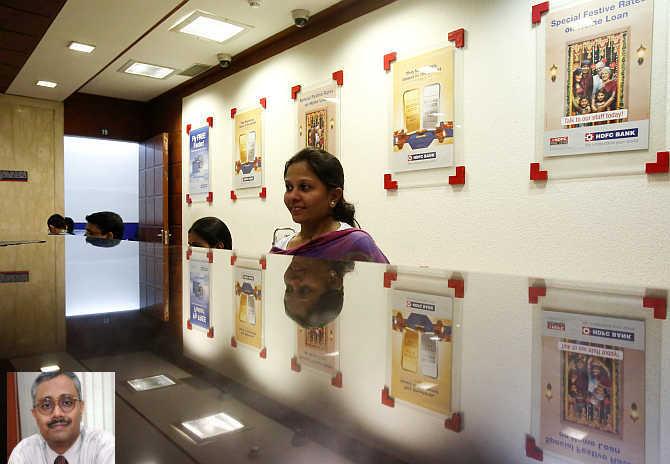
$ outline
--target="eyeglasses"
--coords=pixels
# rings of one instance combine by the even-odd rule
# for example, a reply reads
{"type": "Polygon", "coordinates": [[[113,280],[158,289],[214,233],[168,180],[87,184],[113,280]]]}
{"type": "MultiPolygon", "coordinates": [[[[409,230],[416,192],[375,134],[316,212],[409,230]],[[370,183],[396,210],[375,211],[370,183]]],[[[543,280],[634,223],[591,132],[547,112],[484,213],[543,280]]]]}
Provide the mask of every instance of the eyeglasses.
{"type": "MultiPolygon", "coordinates": [[[[81,400],[72,396],[68,395],[62,395],[58,398],[57,403],[60,408],[62,412],[67,413],[71,412],[76,405],[77,401],[81,401],[81,400]]],[[[40,413],[44,415],[48,415],[52,414],[55,408],[56,402],[51,397],[46,397],[36,404],[35,407],[40,413]]]]}

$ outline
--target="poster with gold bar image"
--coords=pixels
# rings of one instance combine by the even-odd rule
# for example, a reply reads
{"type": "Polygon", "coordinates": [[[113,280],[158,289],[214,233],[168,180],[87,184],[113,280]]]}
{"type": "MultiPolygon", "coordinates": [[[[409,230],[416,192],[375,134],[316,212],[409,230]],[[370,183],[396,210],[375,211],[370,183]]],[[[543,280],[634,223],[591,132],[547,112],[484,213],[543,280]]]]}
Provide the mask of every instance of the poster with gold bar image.
{"type": "Polygon", "coordinates": [[[234,335],[237,342],[260,350],[263,346],[263,326],[264,322],[263,315],[263,294],[262,271],[258,269],[253,269],[236,266],[234,272],[234,297],[235,305],[234,324],[235,330],[234,335]]]}
{"type": "Polygon", "coordinates": [[[263,158],[264,154],[263,145],[263,108],[259,107],[254,109],[239,112],[235,114],[234,122],[235,128],[235,147],[233,185],[235,189],[239,189],[255,187],[261,187],[263,183],[263,158]]]}
{"type": "Polygon", "coordinates": [[[438,413],[446,415],[451,414],[452,380],[452,353],[453,347],[452,338],[453,304],[452,298],[445,296],[397,290],[391,290],[391,374],[390,395],[395,398],[438,413]]]}
{"type": "Polygon", "coordinates": [[[312,147],[327,151],[335,156],[339,156],[338,140],[339,120],[339,92],[337,84],[333,81],[322,85],[318,85],[301,90],[297,95],[298,111],[298,132],[299,148],[312,147]]]}
{"type": "Polygon", "coordinates": [[[391,156],[390,164],[392,171],[397,172],[448,167],[454,165],[454,66],[453,47],[447,47],[393,63],[393,111],[391,156]]]}

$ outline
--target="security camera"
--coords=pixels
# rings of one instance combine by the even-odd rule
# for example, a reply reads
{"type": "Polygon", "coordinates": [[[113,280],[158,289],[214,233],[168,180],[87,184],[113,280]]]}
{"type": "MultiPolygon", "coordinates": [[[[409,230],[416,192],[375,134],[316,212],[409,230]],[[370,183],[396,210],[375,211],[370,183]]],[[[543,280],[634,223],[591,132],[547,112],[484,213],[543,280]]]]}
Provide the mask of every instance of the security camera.
{"type": "Polygon", "coordinates": [[[217,55],[217,59],[221,68],[228,68],[230,65],[232,60],[232,56],[230,54],[224,53],[218,53],[217,55]]]}
{"type": "Polygon", "coordinates": [[[305,26],[309,20],[309,11],[305,9],[296,9],[291,12],[294,23],[297,27],[301,28],[305,26]]]}

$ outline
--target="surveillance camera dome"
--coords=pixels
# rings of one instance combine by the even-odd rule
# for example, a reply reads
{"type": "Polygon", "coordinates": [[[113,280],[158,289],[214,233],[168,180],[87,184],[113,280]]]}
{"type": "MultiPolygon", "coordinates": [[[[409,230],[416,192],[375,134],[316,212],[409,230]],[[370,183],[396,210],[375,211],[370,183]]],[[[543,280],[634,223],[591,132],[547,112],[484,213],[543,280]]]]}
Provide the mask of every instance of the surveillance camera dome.
{"type": "Polygon", "coordinates": [[[296,9],[291,12],[294,23],[297,27],[304,27],[308,23],[309,19],[309,11],[305,9],[296,9]]]}
{"type": "Polygon", "coordinates": [[[226,68],[231,65],[230,64],[232,60],[232,56],[230,54],[224,53],[218,53],[217,55],[217,59],[221,68],[226,68]]]}

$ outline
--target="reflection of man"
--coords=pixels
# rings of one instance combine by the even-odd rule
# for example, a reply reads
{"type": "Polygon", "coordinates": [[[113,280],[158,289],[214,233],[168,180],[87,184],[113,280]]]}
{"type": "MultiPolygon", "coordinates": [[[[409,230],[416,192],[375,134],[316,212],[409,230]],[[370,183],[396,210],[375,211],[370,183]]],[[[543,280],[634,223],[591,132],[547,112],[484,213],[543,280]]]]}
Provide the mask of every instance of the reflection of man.
{"type": "Polygon", "coordinates": [[[115,456],[114,436],[107,432],[80,428],[84,405],[82,398],[80,381],[74,373],[63,371],[43,373],[36,378],[31,389],[33,405],[32,414],[40,432],[22,440],[12,452],[8,464],[114,464],[115,456]]]}
{"type": "Polygon", "coordinates": [[[106,212],[97,212],[86,216],[87,223],[86,226],[86,236],[105,239],[115,239],[119,240],[123,239],[124,225],[122,218],[117,213],[105,211],[106,212]]]}

